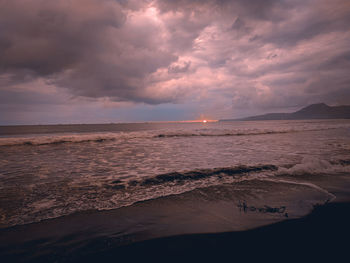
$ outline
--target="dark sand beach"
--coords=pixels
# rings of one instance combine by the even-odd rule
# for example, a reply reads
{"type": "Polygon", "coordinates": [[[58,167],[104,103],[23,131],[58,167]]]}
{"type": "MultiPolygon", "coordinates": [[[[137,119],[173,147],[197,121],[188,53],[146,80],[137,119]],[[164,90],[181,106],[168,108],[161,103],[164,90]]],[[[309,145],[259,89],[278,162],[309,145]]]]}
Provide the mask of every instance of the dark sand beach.
{"type": "Polygon", "coordinates": [[[152,240],[141,242],[95,254],[95,258],[102,258],[111,259],[121,255],[126,258],[160,258],[182,258],[205,259],[209,257],[221,259],[225,258],[229,261],[243,260],[252,261],[287,261],[292,259],[299,262],[304,262],[308,260],[327,259],[331,262],[340,262],[344,260],[348,257],[348,243],[350,231],[350,203],[334,203],[318,207],[309,215],[303,218],[285,221],[251,230],[238,232],[231,232],[215,234],[209,234],[187,235],[152,240]]]}
{"type": "Polygon", "coordinates": [[[221,262],[246,261],[253,262],[262,260],[279,261],[294,260],[300,262],[318,259],[328,259],[333,262],[339,262],[341,258],[346,256],[350,231],[350,204],[344,191],[345,183],[339,188],[333,188],[341,201],[328,203],[327,199],[311,188],[304,186],[293,188],[287,184],[261,181],[259,186],[259,195],[251,193],[247,190],[253,182],[243,182],[239,184],[210,187],[176,195],[140,202],[131,206],[107,211],[87,211],[44,221],[0,230],[0,242],[2,262],[113,262],[170,261],[217,260],[221,262]],[[276,196],[281,190],[285,193],[282,201],[276,203],[276,196]],[[316,197],[325,200],[323,204],[310,203],[306,200],[315,200],[316,197]],[[266,191],[273,188],[276,194],[266,191]],[[286,207],[280,205],[284,203],[286,207]]]}
{"type": "MultiPolygon", "coordinates": [[[[123,245],[113,242],[113,238],[98,238],[87,242],[79,247],[72,250],[67,245],[63,250],[58,249],[49,254],[40,254],[40,249],[30,251],[30,257],[25,249],[36,244],[29,243],[22,247],[18,247],[18,253],[11,255],[7,255],[6,248],[2,248],[2,262],[126,262],[136,262],[147,260],[185,261],[196,260],[215,259],[225,262],[245,261],[252,262],[263,260],[278,262],[294,260],[300,262],[319,260],[328,260],[332,262],[341,262],[348,257],[348,241],[350,233],[350,203],[333,203],[322,206],[316,207],[312,213],[304,218],[289,220],[266,226],[246,231],[218,233],[214,234],[194,234],[160,238],[123,245]]],[[[71,237],[67,236],[62,242],[69,243],[71,237]]],[[[38,241],[44,243],[43,239],[38,241]]]]}

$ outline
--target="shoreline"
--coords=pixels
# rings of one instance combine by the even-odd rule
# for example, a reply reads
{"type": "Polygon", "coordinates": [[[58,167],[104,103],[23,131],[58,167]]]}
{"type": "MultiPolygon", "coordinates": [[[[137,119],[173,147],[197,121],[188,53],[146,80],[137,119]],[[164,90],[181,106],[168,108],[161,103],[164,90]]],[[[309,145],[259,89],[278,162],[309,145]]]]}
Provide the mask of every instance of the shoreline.
{"type": "MultiPolygon", "coordinates": [[[[29,245],[15,248],[18,253],[6,255],[6,248],[0,249],[2,262],[112,262],[120,260],[131,262],[137,262],[141,260],[172,261],[186,261],[214,259],[219,260],[229,259],[233,261],[240,260],[251,262],[258,260],[282,261],[289,260],[295,260],[302,261],[320,259],[328,259],[333,261],[343,259],[348,253],[348,239],[350,235],[350,202],[344,202],[338,203],[334,202],[323,205],[316,206],[311,213],[301,218],[286,220],[248,230],[240,231],[216,233],[190,234],[157,238],[121,245],[112,237],[98,237],[83,241],[78,248],[71,249],[67,246],[62,248],[53,247],[51,253],[41,253],[41,251],[31,251],[26,253],[25,249],[29,249],[29,245]]],[[[59,241],[68,243],[75,238],[74,236],[66,236],[59,241]]],[[[44,244],[46,240],[39,240],[35,241],[44,244]]]]}
{"type": "Polygon", "coordinates": [[[287,220],[245,231],[202,234],[191,234],[152,239],[115,247],[110,243],[109,248],[96,251],[103,240],[96,240],[87,246],[85,251],[95,251],[91,253],[87,253],[76,261],[79,262],[95,262],[99,260],[108,262],[117,259],[125,259],[138,261],[147,259],[158,260],[166,259],[173,260],[188,260],[192,259],[203,260],[210,258],[252,261],[268,259],[272,261],[296,260],[300,261],[320,259],[340,260],[348,257],[348,245],[347,241],[350,235],[350,202],[330,203],[318,206],[309,214],[301,218],[287,220]]]}
{"type": "Polygon", "coordinates": [[[350,236],[350,202],[342,187],[333,188],[332,192],[341,198],[329,203],[320,202],[328,197],[324,193],[303,185],[290,187],[287,183],[264,181],[257,182],[246,181],[238,184],[214,186],[198,189],[178,195],[167,196],[137,203],[131,206],[118,209],[102,211],[86,211],[30,224],[0,229],[0,258],[5,262],[108,262],[120,259],[134,262],[146,259],[174,259],[191,258],[204,260],[208,257],[256,260],[273,255],[284,258],[293,251],[293,255],[321,256],[326,251],[328,256],[346,253],[344,239],[350,236]],[[279,195],[282,190],[284,199],[279,195]],[[274,188],[274,193],[268,190],[274,188]],[[320,248],[322,253],[316,252],[320,248]]]}

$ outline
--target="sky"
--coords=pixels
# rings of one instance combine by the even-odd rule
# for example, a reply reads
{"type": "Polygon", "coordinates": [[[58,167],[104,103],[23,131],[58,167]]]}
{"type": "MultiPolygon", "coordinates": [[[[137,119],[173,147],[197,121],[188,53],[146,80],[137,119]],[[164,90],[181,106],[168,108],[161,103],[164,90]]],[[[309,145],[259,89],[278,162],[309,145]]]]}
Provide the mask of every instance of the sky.
{"type": "Polygon", "coordinates": [[[235,118],[271,112],[291,112],[313,103],[323,102],[332,105],[350,104],[350,1],[346,0],[231,0],[59,0],[0,0],[0,125],[24,124],[92,123],[159,121],[235,118]]]}

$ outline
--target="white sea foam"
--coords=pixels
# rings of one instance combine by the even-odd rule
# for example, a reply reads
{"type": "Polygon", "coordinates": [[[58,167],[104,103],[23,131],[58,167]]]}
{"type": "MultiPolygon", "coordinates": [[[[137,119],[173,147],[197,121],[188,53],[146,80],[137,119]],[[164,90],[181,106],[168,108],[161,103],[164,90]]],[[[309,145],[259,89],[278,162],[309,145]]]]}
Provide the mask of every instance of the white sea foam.
{"type": "Polygon", "coordinates": [[[303,158],[301,162],[296,164],[289,168],[281,167],[280,166],[276,174],[286,174],[297,175],[312,174],[333,173],[337,173],[350,172],[350,165],[342,165],[341,162],[325,160],[321,159],[311,156],[307,156],[303,158]]]}
{"type": "Polygon", "coordinates": [[[74,134],[64,135],[58,134],[50,135],[30,136],[20,137],[0,138],[0,146],[9,146],[32,145],[47,145],[52,144],[75,143],[100,142],[120,140],[140,137],[145,136],[143,132],[130,132],[128,133],[120,132],[118,133],[105,133],[83,134],[74,134]]]}
{"type": "Polygon", "coordinates": [[[321,192],[329,196],[328,200],[327,201],[329,202],[334,200],[335,198],[336,200],[336,196],[325,189],[320,187],[315,184],[308,182],[299,182],[288,180],[272,178],[264,178],[259,180],[265,181],[269,181],[277,183],[285,183],[295,185],[297,185],[309,187],[321,192]]]}

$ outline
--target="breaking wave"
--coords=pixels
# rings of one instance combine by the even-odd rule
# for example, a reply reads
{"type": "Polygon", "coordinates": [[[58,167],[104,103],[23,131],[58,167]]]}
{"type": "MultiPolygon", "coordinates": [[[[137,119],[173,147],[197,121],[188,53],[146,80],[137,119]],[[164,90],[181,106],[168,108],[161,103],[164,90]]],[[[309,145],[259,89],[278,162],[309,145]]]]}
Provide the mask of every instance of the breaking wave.
{"type": "Polygon", "coordinates": [[[283,175],[317,175],[322,174],[350,172],[350,159],[328,161],[310,157],[306,158],[303,158],[301,162],[296,164],[284,166],[279,166],[272,164],[263,164],[248,166],[244,165],[207,169],[198,169],[187,171],[166,173],[140,179],[141,180],[130,180],[126,181],[120,180],[115,180],[111,183],[114,190],[124,189],[136,186],[155,186],[169,183],[182,184],[186,182],[204,180],[213,177],[223,179],[228,177],[237,178],[237,176],[242,177],[247,174],[251,174],[268,173],[268,176],[283,175]]]}
{"type": "Polygon", "coordinates": [[[333,173],[337,173],[350,172],[350,160],[347,159],[343,160],[326,160],[320,159],[313,157],[304,157],[301,162],[294,165],[290,167],[279,167],[276,174],[279,175],[287,174],[290,175],[299,175],[316,174],[333,173]]]}
{"type": "Polygon", "coordinates": [[[128,138],[132,137],[134,135],[131,133],[125,133],[122,132],[118,133],[105,133],[89,134],[55,135],[50,135],[27,137],[20,137],[0,138],[0,146],[34,146],[51,145],[55,145],[71,143],[88,143],[92,142],[97,143],[112,141],[115,141],[119,139],[128,138]]]}
{"type": "Polygon", "coordinates": [[[168,182],[173,182],[192,181],[210,177],[215,176],[232,176],[244,174],[252,172],[272,171],[276,171],[278,168],[274,165],[267,165],[247,166],[241,165],[241,166],[221,168],[207,169],[194,170],[185,172],[175,172],[163,174],[158,175],[154,177],[144,179],[141,181],[133,181],[129,182],[129,185],[136,185],[136,184],[144,186],[151,185],[157,185],[168,182]]]}
{"type": "MultiPolygon", "coordinates": [[[[131,178],[119,179],[115,179],[105,183],[96,185],[94,180],[90,181],[91,184],[81,187],[73,184],[68,187],[65,185],[56,185],[55,191],[66,198],[54,198],[56,193],[52,193],[51,198],[43,199],[42,195],[37,196],[31,195],[31,203],[21,209],[10,210],[4,214],[4,218],[0,222],[0,227],[6,227],[19,224],[24,224],[65,215],[80,211],[93,209],[102,210],[108,210],[128,206],[141,201],[150,200],[165,196],[176,195],[191,191],[197,189],[203,189],[207,187],[227,185],[229,184],[238,185],[244,182],[250,182],[252,192],[261,183],[271,181],[277,185],[286,184],[308,187],[313,189],[328,196],[328,200],[332,200],[336,197],[333,194],[311,182],[297,180],[298,175],[312,175],[316,176],[323,173],[350,171],[350,159],[345,159],[329,161],[304,158],[302,162],[288,167],[278,166],[273,164],[245,165],[206,169],[197,169],[186,171],[178,171],[156,175],[135,180],[131,180],[131,178]],[[286,179],[277,175],[286,175],[284,174],[292,175],[286,179]],[[293,175],[295,175],[296,180],[293,180],[293,175]],[[74,195],[72,195],[72,189],[74,189],[74,195]],[[86,190],[88,186],[89,191],[86,190]]],[[[8,194],[14,194],[10,188],[8,194]]],[[[6,191],[2,194],[7,195],[6,191]]]]}
{"type": "Polygon", "coordinates": [[[19,146],[23,145],[32,146],[52,145],[56,145],[68,143],[80,143],[97,142],[114,141],[117,139],[113,138],[98,138],[94,139],[83,139],[79,140],[61,139],[56,139],[49,141],[26,140],[25,141],[17,142],[1,142],[0,146],[19,146]]]}
{"type": "Polygon", "coordinates": [[[263,135],[284,134],[288,133],[309,132],[316,131],[331,130],[340,128],[333,127],[329,128],[309,129],[298,129],[276,130],[244,130],[240,131],[232,130],[215,132],[215,131],[206,132],[178,133],[169,133],[159,134],[154,137],[158,138],[162,138],[181,137],[211,137],[232,136],[246,136],[263,135]]]}

